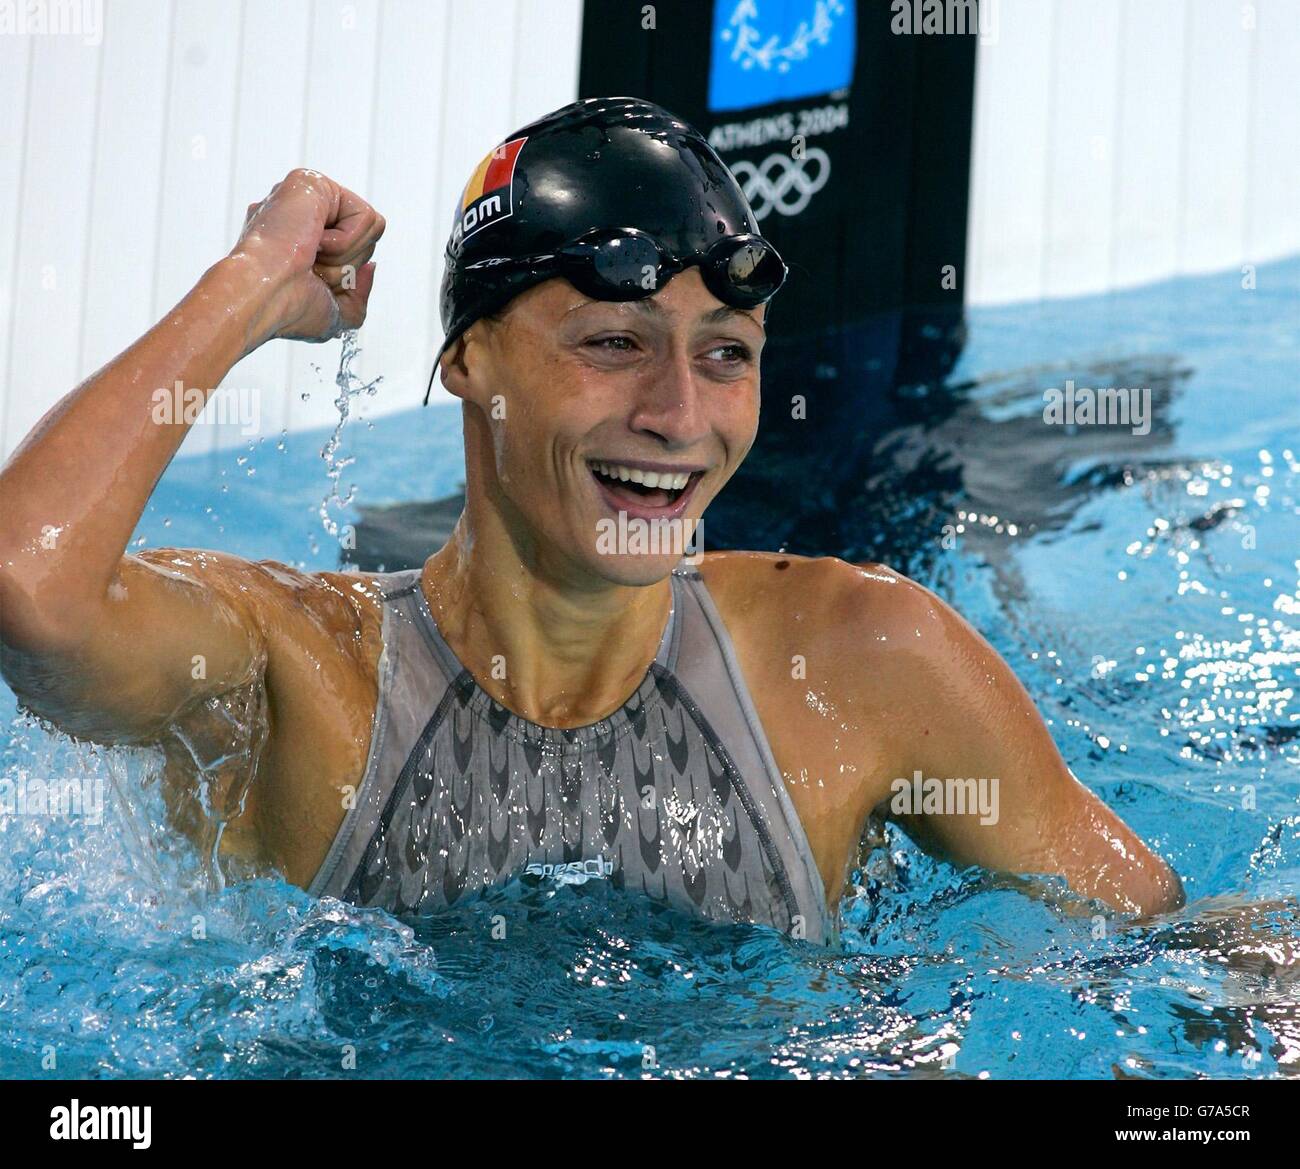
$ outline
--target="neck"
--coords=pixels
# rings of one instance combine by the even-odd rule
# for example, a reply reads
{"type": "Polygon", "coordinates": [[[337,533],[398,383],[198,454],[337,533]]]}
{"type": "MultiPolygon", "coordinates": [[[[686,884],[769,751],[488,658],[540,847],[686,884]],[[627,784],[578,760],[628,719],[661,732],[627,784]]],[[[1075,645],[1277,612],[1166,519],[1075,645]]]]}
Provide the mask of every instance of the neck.
{"type": "Polygon", "coordinates": [[[513,713],[545,726],[574,727],[597,721],[616,711],[640,684],[654,658],[671,606],[671,583],[666,579],[649,586],[625,586],[595,578],[555,559],[519,534],[519,524],[510,524],[504,499],[489,497],[467,476],[467,504],[448,543],[425,563],[421,584],[442,636],[484,690],[513,713]]]}

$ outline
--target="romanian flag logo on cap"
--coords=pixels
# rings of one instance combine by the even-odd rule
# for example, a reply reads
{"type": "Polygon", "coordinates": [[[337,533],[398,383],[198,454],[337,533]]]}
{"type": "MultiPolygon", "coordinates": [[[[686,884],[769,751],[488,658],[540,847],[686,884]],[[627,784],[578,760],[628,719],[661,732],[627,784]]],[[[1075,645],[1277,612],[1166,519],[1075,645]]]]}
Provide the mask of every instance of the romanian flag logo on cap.
{"type": "Polygon", "coordinates": [[[465,187],[458,205],[452,235],[453,247],[482,228],[510,216],[513,210],[513,179],[517,157],[527,138],[521,137],[502,144],[485,156],[476,168],[465,187]]]}

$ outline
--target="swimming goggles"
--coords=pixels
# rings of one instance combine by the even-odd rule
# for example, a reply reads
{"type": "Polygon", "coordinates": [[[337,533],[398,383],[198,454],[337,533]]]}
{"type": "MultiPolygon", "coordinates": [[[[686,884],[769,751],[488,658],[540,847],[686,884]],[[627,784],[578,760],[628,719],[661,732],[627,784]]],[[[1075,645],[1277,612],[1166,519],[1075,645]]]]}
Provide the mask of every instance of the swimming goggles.
{"type": "Polygon", "coordinates": [[[487,259],[467,266],[465,272],[480,276],[501,274],[526,269],[537,275],[562,276],[584,295],[607,301],[634,301],[655,295],[671,277],[693,265],[699,266],[704,284],[717,299],[735,307],[752,308],[766,301],[781,288],[788,269],[773,245],[754,233],[721,237],[705,251],[682,257],[674,256],[647,233],[635,228],[603,228],[590,231],[550,253],[521,257],[487,259]]]}

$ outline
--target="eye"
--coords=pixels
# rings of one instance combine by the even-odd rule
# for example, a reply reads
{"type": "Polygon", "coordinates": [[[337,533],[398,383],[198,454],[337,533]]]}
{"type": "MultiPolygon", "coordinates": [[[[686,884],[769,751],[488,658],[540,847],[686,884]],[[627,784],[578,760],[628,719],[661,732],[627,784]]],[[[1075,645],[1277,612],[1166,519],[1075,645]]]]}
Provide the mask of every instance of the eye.
{"type": "Polygon", "coordinates": [[[733,365],[747,364],[752,361],[753,355],[749,347],[740,343],[729,343],[713,347],[708,352],[708,356],[722,355],[721,359],[724,364],[733,365]]]}
{"type": "Polygon", "coordinates": [[[611,352],[631,352],[635,346],[634,339],[625,335],[615,335],[590,339],[585,344],[590,347],[611,352]]]}

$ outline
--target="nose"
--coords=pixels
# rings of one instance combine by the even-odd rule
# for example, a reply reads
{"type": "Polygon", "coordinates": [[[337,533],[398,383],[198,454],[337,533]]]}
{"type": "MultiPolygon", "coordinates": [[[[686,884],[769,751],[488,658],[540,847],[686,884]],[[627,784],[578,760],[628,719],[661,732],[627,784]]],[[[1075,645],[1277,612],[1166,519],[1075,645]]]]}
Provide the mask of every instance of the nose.
{"type": "Polygon", "coordinates": [[[664,352],[662,359],[653,363],[638,381],[629,424],[635,432],[655,437],[671,449],[686,449],[704,439],[710,431],[702,397],[702,391],[685,341],[675,343],[664,352]]]}

